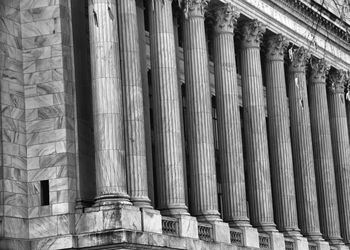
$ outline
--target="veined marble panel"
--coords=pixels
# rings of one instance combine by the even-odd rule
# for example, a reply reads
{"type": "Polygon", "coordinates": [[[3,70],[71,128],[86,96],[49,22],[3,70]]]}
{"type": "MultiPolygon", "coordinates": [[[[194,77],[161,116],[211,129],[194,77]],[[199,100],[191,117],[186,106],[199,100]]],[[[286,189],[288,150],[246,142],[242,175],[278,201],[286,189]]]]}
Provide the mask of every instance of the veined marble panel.
{"type": "Polygon", "coordinates": [[[70,164],[69,163],[68,155],[65,153],[60,153],[58,154],[51,155],[47,156],[44,156],[40,157],[39,162],[39,164],[38,164],[40,168],[45,168],[64,165],[70,164]]]}
{"type": "Polygon", "coordinates": [[[27,170],[31,170],[40,168],[39,161],[40,157],[30,157],[28,158],[27,159],[27,170]]]}
{"type": "Polygon", "coordinates": [[[2,125],[3,129],[6,129],[21,132],[21,133],[25,133],[25,126],[24,122],[23,122],[19,120],[6,117],[3,117],[2,120],[2,125]]]}
{"type": "Polygon", "coordinates": [[[4,205],[4,215],[10,217],[22,218],[26,218],[28,215],[28,210],[26,206],[18,206],[8,205],[4,205]]]}
{"type": "Polygon", "coordinates": [[[14,59],[20,62],[21,62],[23,57],[22,52],[23,51],[15,47],[9,46],[8,44],[4,43],[0,43],[0,53],[1,53],[7,57],[10,58],[14,59]]]}
{"type": "Polygon", "coordinates": [[[21,26],[19,23],[12,20],[8,18],[1,16],[0,17],[0,30],[3,31],[8,34],[16,37],[20,37],[21,33],[21,26]]]}
{"type": "Polygon", "coordinates": [[[25,116],[24,115],[24,109],[19,108],[12,106],[10,106],[2,105],[2,113],[3,117],[6,116],[4,117],[20,120],[24,120],[25,116]]]}
{"type": "Polygon", "coordinates": [[[46,237],[53,236],[57,235],[57,216],[48,216],[50,217],[45,217],[29,219],[29,238],[41,238],[46,237]]]}
{"type": "Polygon", "coordinates": [[[63,81],[57,81],[53,82],[41,83],[37,85],[37,92],[39,95],[42,94],[49,94],[60,93],[65,91],[65,86],[63,81]]]}
{"type": "Polygon", "coordinates": [[[9,70],[5,68],[2,73],[2,80],[12,83],[14,83],[16,84],[24,82],[24,80],[23,75],[21,71],[19,72],[14,71],[10,70],[9,70]]]}
{"type": "Polygon", "coordinates": [[[54,143],[42,143],[44,144],[33,145],[29,145],[27,148],[27,156],[30,157],[41,156],[48,155],[56,153],[56,144],[54,143]]]}
{"type": "Polygon", "coordinates": [[[39,21],[50,19],[52,19],[60,17],[60,6],[56,5],[52,5],[54,6],[37,7],[39,8],[24,9],[21,13],[21,19],[22,23],[25,23],[39,21]]]}
{"type": "MultiPolygon", "coordinates": [[[[56,178],[56,168],[54,167],[51,168],[49,168],[30,170],[28,172],[28,181],[34,181],[47,180],[49,179],[50,190],[53,191],[55,191],[51,189],[51,185],[53,185],[53,183],[57,183],[57,180],[53,179],[56,178]]],[[[62,179],[57,179],[60,180],[62,179]]]]}
{"type": "Polygon", "coordinates": [[[6,5],[4,1],[1,1],[0,4],[0,10],[1,16],[2,16],[15,22],[20,23],[21,19],[20,18],[20,13],[19,9],[14,8],[8,5],[6,5]]]}
{"type": "MultiPolygon", "coordinates": [[[[20,3],[21,10],[36,8],[44,7],[49,6],[60,5],[68,7],[68,0],[30,0],[21,0],[20,3]]],[[[17,1],[19,0],[15,0],[17,1]]]]}
{"type": "Polygon", "coordinates": [[[11,166],[18,169],[26,170],[27,168],[27,159],[26,155],[21,154],[19,155],[11,156],[11,166]]]}
{"type": "Polygon", "coordinates": [[[26,194],[21,194],[6,192],[3,193],[4,199],[4,205],[12,206],[25,207],[27,206],[27,202],[28,202],[26,194]]]}
{"type": "Polygon", "coordinates": [[[27,62],[28,61],[35,61],[40,59],[44,59],[51,58],[51,46],[46,46],[48,47],[42,47],[34,49],[24,50],[23,51],[23,61],[27,62]]]}
{"type": "Polygon", "coordinates": [[[68,190],[72,188],[72,187],[76,187],[73,185],[76,184],[76,180],[72,178],[66,177],[64,178],[57,178],[52,180],[51,179],[49,183],[50,191],[55,191],[68,190]]]}
{"type": "Polygon", "coordinates": [[[20,238],[28,238],[28,221],[24,219],[20,218],[6,217],[3,218],[4,231],[4,235],[5,237],[20,238]]]}
{"type": "Polygon", "coordinates": [[[23,170],[25,169],[21,169],[10,167],[12,168],[7,167],[3,167],[3,177],[4,179],[15,180],[25,182],[27,181],[27,171],[23,170]]]}
{"type": "MultiPolygon", "coordinates": [[[[37,240],[33,240],[31,245],[33,248],[34,249],[71,249],[75,247],[75,241],[73,236],[66,236],[62,237],[58,237],[46,238],[37,240]]],[[[60,230],[58,227],[58,234],[60,234],[60,230]]]]}
{"type": "Polygon", "coordinates": [[[23,109],[25,108],[24,101],[24,97],[22,96],[17,95],[9,93],[3,92],[1,94],[1,104],[10,105],[19,108],[23,109]]]}
{"type": "Polygon", "coordinates": [[[26,143],[26,135],[24,133],[16,132],[17,131],[3,129],[2,132],[2,140],[4,141],[13,143],[18,144],[25,145],[26,143]]]}
{"type": "Polygon", "coordinates": [[[23,74],[24,76],[24,81],[25,85],[31,85],[43,83],[51,82],[53,78],[53,70],[46,70],[48,71],[32,72],[34,73],[23,74]]]}
{"type": "Polygon", "coordinates": [[[18,9],[20,8],[20,1],[22,0],[1,0],[1,1],[3,5],[18,9]]]}
{"type": "Polygon", "coordinates": [[[6,44],[6,46],[13,47],[17,49],[21,49],[22,47],[21,41],[19,37],[16,37],[9,34],[5,32],[0,30],[0,42],[6,44]]]}
{"type": "Polygon", "coordinates": [[[56,34],[43,35],[39,35],[32,37],[24,38],[22,39],[22,43],[23,49],[34,49],[39,47],[43,47],[57,45],[61,44],[62,42],[66,42],[68,45],[69,39],[69,37],[59,33],[54,33],[56,34]]]}
{"type": "Polygon", "coordinates": [[[61,31],[61,18],[56,18],[58,19],[51,19],[27,23],[23,23],[21,26],[22,33],[22,37],[25,38],[34,37],[44,35],[48,35],[58,33],[62,32],[61,31]]]}
{"type": "Polygon", "coordinates": [[[3,190],[5,191],[12,192],[20,194],[26,194],[27,192],[27,188],[26,183],[18,181],[10,180],[5,180],[7,179],[3,180],[3,190]]]}
{"type": "Polygon", "coordinates": [[[38,59],[34,61],[24,61],[23,64],[23,72],[26,73],[32,73],[40,71],[46,71],[52,69],[62,68],[63,66],[63,58],[61,57],[49,57],[51,58],[38,59]]]}

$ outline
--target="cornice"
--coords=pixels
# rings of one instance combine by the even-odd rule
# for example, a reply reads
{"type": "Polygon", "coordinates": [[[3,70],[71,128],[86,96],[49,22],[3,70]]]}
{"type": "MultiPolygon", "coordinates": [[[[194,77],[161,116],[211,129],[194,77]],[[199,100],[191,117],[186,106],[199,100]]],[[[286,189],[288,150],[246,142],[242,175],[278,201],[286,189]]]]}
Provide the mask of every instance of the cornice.
{"type": "Polygon", "coordinates": [[[289,8],[292,12],[296,12],[304,18],[305,18],[307,22],[310,22],[327,31],[330,31],[331,35],[335,36],[341,40],[349,45],[350,41],[350,34],[346,30],[346,29],[350,30],[350,26],[345,22],[336,17],[331,13],[326,10],[321,8],[320,6],[316,7],[317,5],[313,6],[309,3],[302,0],[269,0],[280,7],[285,7],[289,8]],[[340,27],[340,25],[341,25],[347,28],[340,27]],[[331,20],[332,17],[334,21],[331,20]]]}

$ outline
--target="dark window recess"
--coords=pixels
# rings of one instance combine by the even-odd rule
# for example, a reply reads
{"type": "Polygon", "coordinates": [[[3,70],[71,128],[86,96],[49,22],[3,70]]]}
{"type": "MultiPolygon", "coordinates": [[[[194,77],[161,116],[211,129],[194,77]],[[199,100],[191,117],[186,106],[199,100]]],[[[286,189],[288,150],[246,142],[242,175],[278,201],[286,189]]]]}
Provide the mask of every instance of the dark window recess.
{"type": "Polygon", "coordinates": [[[49,205],[49,180],[42,180],[44,181],[40,181],[41,187],[41,206],[44,206],[49,205]]]}

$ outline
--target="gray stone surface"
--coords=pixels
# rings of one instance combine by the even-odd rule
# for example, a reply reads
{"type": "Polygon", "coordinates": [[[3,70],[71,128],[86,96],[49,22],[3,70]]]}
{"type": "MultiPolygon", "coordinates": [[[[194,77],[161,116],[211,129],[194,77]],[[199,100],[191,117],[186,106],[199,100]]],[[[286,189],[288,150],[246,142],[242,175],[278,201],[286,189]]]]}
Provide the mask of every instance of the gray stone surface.
{"type": "Polygon", "coordinates": [[[260,54],[260,46],[261,40],[266,28],[263,24],[256,20],[245,22],[242,28],[241,58],[242,76],[242,87],[244,130],[244,142],[247,149],[246,154],[245,165],[247,169],[247,179],[249,187],[248,190],[250,217],[252,225],[264,231],[272,231],[276,230],[274,222],[270,170],[267,135],[265,116],[265,109],[263,97],[263,83],[260,54]]]}
{"type": "Polygon", "coordinates": [[[289,67],[289,77],[288,81],[289,97],[290,120],[291,126],[291,136],[296,190],[299,226],[303,235],[314,241],[322,240],[320,229],[317,198],[316,183],[313,154],[309,106],[306,81],[305,68],[308,55],[305,47],[294,49],[289,67]]]}
{"type": "Polygon", "coordinates": [[[290,178],[294,176],[292,152],[290,134],[289,110],[286,89],[284,63],[284,54],[288,41],[280,34],[278,35],[270,36],[267,41],[266,60],[265,71],[266,69],[266,94],[268,115],[269,143],[272,179],[272,183],[274,198],[274,210],[276,214],[275,219],[278,229],[288,235],[300,235],[298,225],[296,199],[294,178],[290,178]]]}
{"type": "Polygon", "coordinates": [[[204,15],[208,0],[190,0],[185,3],[184,12],[185,16],[184,21],[184,55],[186,91],[186,99],[188,134],[188,139],[190,178],[191,191],[189,195],[190,199],[190,206],[191,214],[195,216],[202,221],[210,221],[220,219],[218,210],[217,187],[213,131],[211,104],[211,98],[209,82],[207,45],[206,41],[204,21],[204,15]]]}
{"type": "Polygon", "coordinates": [[[350,205],[350,199],[349,195],[350,189],[350,147],[347,121],[344,91],[344,86],[346,78],[344,71],[335,71],[329,76],[331,85],[330,85],[327,97],[328,99],[330,123],[333,149],[335,174],[336,178],[336,185],[338,197],[339,213],[341,229],[341,234],[346,244],[349,244],[350,238],[350,225],[348,222],[350,218],[350,211],[348,208],[350,205]]]}
{"type": "Polygon", "coordinates": [[[250,226],[249,220],[247,214],[245,182],[241,128],[241,123],[239,114],[236,67],[234,41],[234,28],[239,14],[233,5],[228,4],[216,9],[214,14],[216,17],[214,43],[215,86],[217,107],[218,119],[219,142],[221,182],[223,195],[223,220],[234,226],[250,226]]]}
{"type": "Polygon", "coordinates": [[[343,244],[341,240],[338,208],[337,199],[336,184],[333,161],[333,157],[330,126],[327,101],[326,84],[326,74],[328,70],[327,63],[323,60],[312,58],[311,61],[311,75],[308,83],[310,111],[311,128],[314,153],[316,181],[319,206],[321,233],[333,245],[339,245],[343,244]]]}

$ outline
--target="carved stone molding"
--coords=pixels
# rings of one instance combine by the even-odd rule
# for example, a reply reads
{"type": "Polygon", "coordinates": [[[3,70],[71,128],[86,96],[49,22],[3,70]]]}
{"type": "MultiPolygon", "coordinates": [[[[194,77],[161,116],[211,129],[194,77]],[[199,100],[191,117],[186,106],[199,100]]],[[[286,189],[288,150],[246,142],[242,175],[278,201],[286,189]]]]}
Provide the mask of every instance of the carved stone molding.
{"type": "Polygon", "coordinates": [[[207,11],[207,7],[210,0],[180,0],[183,2],[184,6],[184,12],[185,18],[198,16],[203,17],[204,17],[205,12],[207,11]]]}
{"type": "Polygon", "coordinates": [[[324,60],[326,59],[311,58],[310,62],[311,76],[310,74],[311,79],[310,83],[325,83],[326,81],[326,75],[327,75],[330,68],[329,64],[324,60]]]}
{"type": "Polygon", "coordinates": [[[284,53],[289,43],[289,41],[281,34],[276,34],[278,35],[273,35],[268,37],[266,44],[266,58],[269,60],[279,60],[283,61],[284,59],[284,53]]]}
{"type": "Polygon", "coordinates": [[[262,23],[255,19],[244,23],[241,28],[242,44],[242,46],[247,48],[252,47],[260,47],[261,41],[262,43],[262,38],[266,30],[266,26],[262,24],[262,23]]]}
{"type": "Polygon", "coordinates": [[[291,48],[290,48],[288,52],[289,54],[290,66],[290,70],[295,71],[305,71],[305,67],[310,57],[310,55],[306,49],[304,48],[306,47],[302,47],[298,48],[295,49],[291,48]]]}
{"type": "Polygon", "coordinates": [[[349,72],[347,72],[344,70],[335,70],[329,73],[328,82],[328,88],[332,94],[344,94],[345,86],[348,85],[349,79],[349,72]]]}
{"type": "Polygon", "coordinates": [[[219,33],[233,33],[237,23],[237,19],[239,18],[240,14],[238,10],[233,4],[229,3],[225,4],[225,5],[217,7],[212,10],[213,14],[212,12],[215,21],[215,25],[214,27],[216,32],[219,33]]]}

